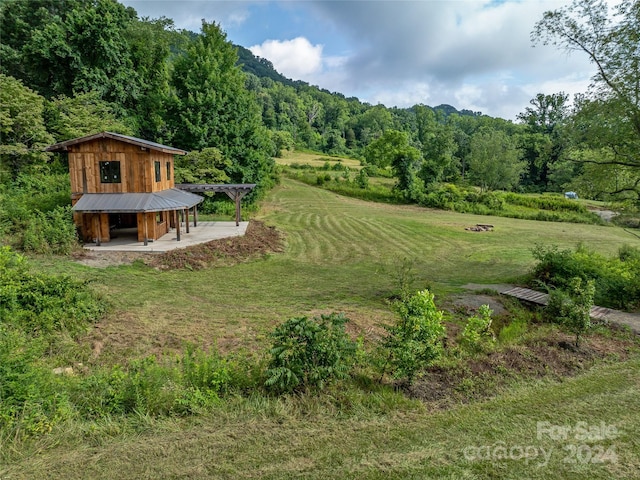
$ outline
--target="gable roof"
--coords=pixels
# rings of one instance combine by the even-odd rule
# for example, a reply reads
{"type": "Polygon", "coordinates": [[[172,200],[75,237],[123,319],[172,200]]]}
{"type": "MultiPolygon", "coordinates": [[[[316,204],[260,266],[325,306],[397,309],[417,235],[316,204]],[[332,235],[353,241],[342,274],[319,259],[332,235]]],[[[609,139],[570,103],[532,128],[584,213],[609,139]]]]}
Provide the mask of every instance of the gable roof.
{"type": "Polygon", "coordinates": [[[138,146],[166,153],[178,155],[185,155],[187,152],[183,150],[142,139],[110,132],[102,132],[96,134],[85,136],[57,143],[46,148],[45,150],[51,152],[57,152],[66,151],[70,146],[104,138],[113,139],[138,146]]]}
{"type": "Polygon", "coordinates": [[[201,196],[175,189],[169,189],[151,193],[100,193],[84,194],[72,208],[73,211],[89,213],[127,213],[150,212],[178,210],[192,207],[205,200],[201,196]]]}

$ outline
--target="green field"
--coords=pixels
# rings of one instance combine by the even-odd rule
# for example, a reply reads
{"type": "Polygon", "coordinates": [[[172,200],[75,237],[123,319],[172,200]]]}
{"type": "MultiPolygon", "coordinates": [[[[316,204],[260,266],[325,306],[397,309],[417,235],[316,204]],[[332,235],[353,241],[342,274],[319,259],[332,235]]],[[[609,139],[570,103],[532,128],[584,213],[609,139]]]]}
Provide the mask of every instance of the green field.
{"type": "MultiPolygon", "coordinates": [[[[579,376],[559,382],[548,379],[520,383],[497,397],[436,412],[387,388],[365,387],[349,409],[339,389],[319,398],[229,398],[205,415],[187,418],[154,419],[143,415],[126,421],[116,418],[89,424],[66,424],[38,440],[19,446],[6,445],[3,457],[11,463],[0,467],[0,478],[325,478],[590,478],[632,478],[640,470],[640,360],[634,355],[629,361],[599,365],[579,376]],[[548,435],[537,436],[537,421],[557,425],[617,426],[616,438],[555,440],[548,435]],[[515,451],[508,459],[482,458],[482,448],[499,444],[515,451]],[[595,462],[600,448],[617,454],[616,461],[595,462]],[[543,449],[552,453],[547,464],[531,455],[543,449]],[[530,447],[528,459],[518,457],[516,447],[530,447]]],[[[274,326],[290,317],[340,311],[352,319],[351,333],[369,339],[377,335],[379,324],[393,319],[387,299],[398,291],[399,264],[412,264],[415,289],[429,287],[436,293],[436,303],[468,283],[509,283],[525,275],[534,261],[530,250],[538,243],[573,248],[579,241],[599,252],[611,254],[624,244],[640,247],[640,239],[617,227],[530,221],[460,214],[415,207],[370,203],[341,196],[286,179],[262,202],[257,218],[277,227],[285,236],[286,251],[236,265],[197,270],[158,271],[140,263],[96,269],[58,258],[37,258],[39,268],[91,280],[112,301],[111,313],[66,356],[89,365],[104,365],[147,354],[180,351],[185,341],[217,346],[223,351],[263,351],[274,326]],[[464,230],[478,223],[493,223],[495,231],[479,233],[464,230]]]]}

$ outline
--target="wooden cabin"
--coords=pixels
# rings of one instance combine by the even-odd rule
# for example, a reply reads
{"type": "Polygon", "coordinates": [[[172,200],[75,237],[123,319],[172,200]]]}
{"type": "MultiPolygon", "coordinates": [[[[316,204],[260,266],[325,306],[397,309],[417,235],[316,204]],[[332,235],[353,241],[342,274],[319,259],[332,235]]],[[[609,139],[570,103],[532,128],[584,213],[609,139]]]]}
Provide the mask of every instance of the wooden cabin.
{"type": "Polygon", "coordinates": [[[179,214],[188,214],[190,209],[196,209],[203,197],[175,188],[174,177],[174,156],[188,153],[182,150],[137,138],[109,132],[104,132],[61,142],[46,148],[52,152],[67,152],[71,186],[71,197],[75,221],[85,242],[108,242],[111,238],[111,230],[136,227],[138,241],[146,243],[158,239],[169,232],[170,228],[177,226],[179,232],[179,214]]]}

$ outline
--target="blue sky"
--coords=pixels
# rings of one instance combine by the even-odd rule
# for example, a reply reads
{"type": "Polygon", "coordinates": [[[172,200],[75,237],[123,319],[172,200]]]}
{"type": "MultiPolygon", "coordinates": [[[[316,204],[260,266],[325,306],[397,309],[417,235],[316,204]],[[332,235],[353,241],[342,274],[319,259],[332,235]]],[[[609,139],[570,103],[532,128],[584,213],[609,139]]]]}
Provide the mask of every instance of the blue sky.
{"type": "Polygon", "coordinates": [[[254,54],[269,59],[280,72],[286,76],[374,104],[405,107],[420,103],[433,106],[446,103],[458,108],[479,111],[489,115],[512,119],[526,108],[535,94],[565,92],[571,95],[585,91],[595,70],[585,57],[576,53],[569,55],[552,47],[531,46],[530,33],[544,11],[556,9],[566,4],[566,0],[432,0],[410,1],[363,0],[339,1],[291,0],[287,1],[145,0],[121,0],[125,5],[134,7],[140,16],[173,18],[177,28],[199,31],[202,19],[219,23],[231,41],[252,50],[254,54]]]}

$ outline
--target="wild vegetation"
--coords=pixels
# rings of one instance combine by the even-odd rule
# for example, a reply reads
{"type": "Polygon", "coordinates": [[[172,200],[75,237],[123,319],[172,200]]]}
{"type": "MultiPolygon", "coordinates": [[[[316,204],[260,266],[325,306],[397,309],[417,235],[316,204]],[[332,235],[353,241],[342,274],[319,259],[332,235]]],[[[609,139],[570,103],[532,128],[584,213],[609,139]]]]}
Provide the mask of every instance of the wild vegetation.
{"type": "MultiPolygon", "coordinates": [[[[636,336],[592,324],[586,312],[593,303],[637,310],[640,244],[634,232],[604,225],[579,202],[547,194],[575,188],[582,197],[622,201],[631,219],[637,206],[638,99],[628,86],[637,66],[637,2],[622,1],[611,20],[604,1],[588,0],[546,15],[536,28],[536,38],[587,52],[599,68],[594,90],[569,107],[566,94],[537,95],[515,123],[445,106],[402,109],[373,106],[276,75],[268,62],[240,49],[241,59],[218,25],[204,22],[200,33],[175,30],[170,19],[144,20],[114,0],[8,0],[1,3],[0,94],[0,232],[4,246],[0,251],[0,477],[36,478],[283,477],[440,478],[631,478],[639,470],[639,345],[636,336]],[[76,244],[64,161],[43,152],[45,145],[102,130],[126,133],[193,151],[176,162],[176,176],[187,181],[256,182],[253,215],[267,223],[245,237],[129,264],[98,269],[81,265],[68,255],[76,244]],[[543,314],[500,299],[490,285],[518,280],[551,289],[551,307],[543,314]],[[540,424],[573,427],[614,427],[616,435],[585,439],[580,445],[540,433],[540,424]],[[292,162],[303,148],[321,151],[309,161],[292,162]],[[475,294],[462,293],[466,284],[489,285],[475,294]],[[473,232],[466,227],[491,223],[493,231],[473,232]],[[516,448],[537,456],[505,457],[516,448]],[[541,245],[531,252],[532,237],[541,245]]],[[[208,210],[225,211],[217,201],[208,210]]]]}
{"type": "MultiPolygon", "coordinates": [[[[521,276],[536,265],[528,239],[534,232],[542,242],[568,248],[577,234],[609,256],[626,243],[639,247],[636,238],[617,228],[575,223],[568,232],[565,224],[494,218],[495,230],[484,234],[465,231],[464,226],[484,217],[414,207],[363,202],[287,180],[263,200],[261,215],[286,235],[286,251],[231,265],[223,261],[216,268],[160,270],[138,263],[103,269],[84,267],[63,257],[36,257],[32,266],[52,276],[64,271],[79,280],[93,279],[88,289],[109,300],[109,311],[95,325],[88,323],[73,334],[53,330],[48,337],[56,346],[45,350],[20,347],[39,343],[7,341],[3,366],[33,384],[32,395],[43,401],[5,416],[1,470],[6,475],[40,476],[45,469],[72,478],[87,475],[85,454],[79,446],[89,441],[104,453],[93,472],[99,478],[130,457],[126,474],[141,475],[138,465],[154,457],[168,435],[175,440],[190,432],[192,450],[211,443],[238,451],[234,465],[216,462],[216,468],[241,476],[275,467],[274,476],[291,474],[277,452],[267,464],[259,447],[248,447],[249,434],[260,444],[302,442],[305,452],[295,452],[297,472],[325,471],[330,466],[338,477],[361,467],[365,476],[374,476],[381,465],[355,467],[350,461],[334,462],[328,441],[345,445],[347,458],[382,454],[371,442],[383,431],[392,432],[383,449],[401,456],[384,467],[400,476],[409,471],[426,475],[480,468],[500,472],[506,463],[465,461],[462,448],[491,441],[478,419],[512,414],[514,400],[524,421],[518,429],[498,430],[504,442],[516,442],[535,434],[536,420],[556,419],[542,413],[550,401],[565,421],[603,421],[623,428],[619,410],[585,413],[590,400],[607,381],[606,394],[634,409],[636,341],[595,327],[582,335],[578,351],[561,346],[574,343],[574,333],[564,334],[564,325],[545,324],[539,315],[507,303],[508,313],[492,314],[485,308],[447,306],[445,298],[465,282],[490,283],[521,276]],[[416,448],[440,462],[438,469],[403,455],[416,448]],[[465,424],[454,443],[449,440],[451,419],[465,424]],[[310,428],[326,440],[307,444],[310,428]],[[72,368],[70,374],[54,375],[52,367],[72,368]],[[305,383],[278,383],[279,379],[293,379],[288,370],[305,383]],[[580,376],[557,385],[555,379],[582,372],[580,376]],[[239,286],[251,302],[237,301],[239,286]],[[313,467],[305,467],[303,458],[313,458],[313,467]],[[221,428],[233,437],[215,434],[221,428]]],[[[626,467],[633,464],[634,448],[625,441],[613,441],[626,467]]],[[[559,453],[546,472],[550,475],[570,474],[559,453]]],[[[590,476],[610,474],[611,462],[589,468],[590,476]]],[[[172,462],[189,461],[186,451],[171,449],[172,462]]],[[[21,399],[4,385],[4,399],[21,399]]],[[[523,463],[508,464],[523,474],[529,471],[523,463]]],[[[478,301],[496,301],[481,295],[478,301]]]]}

